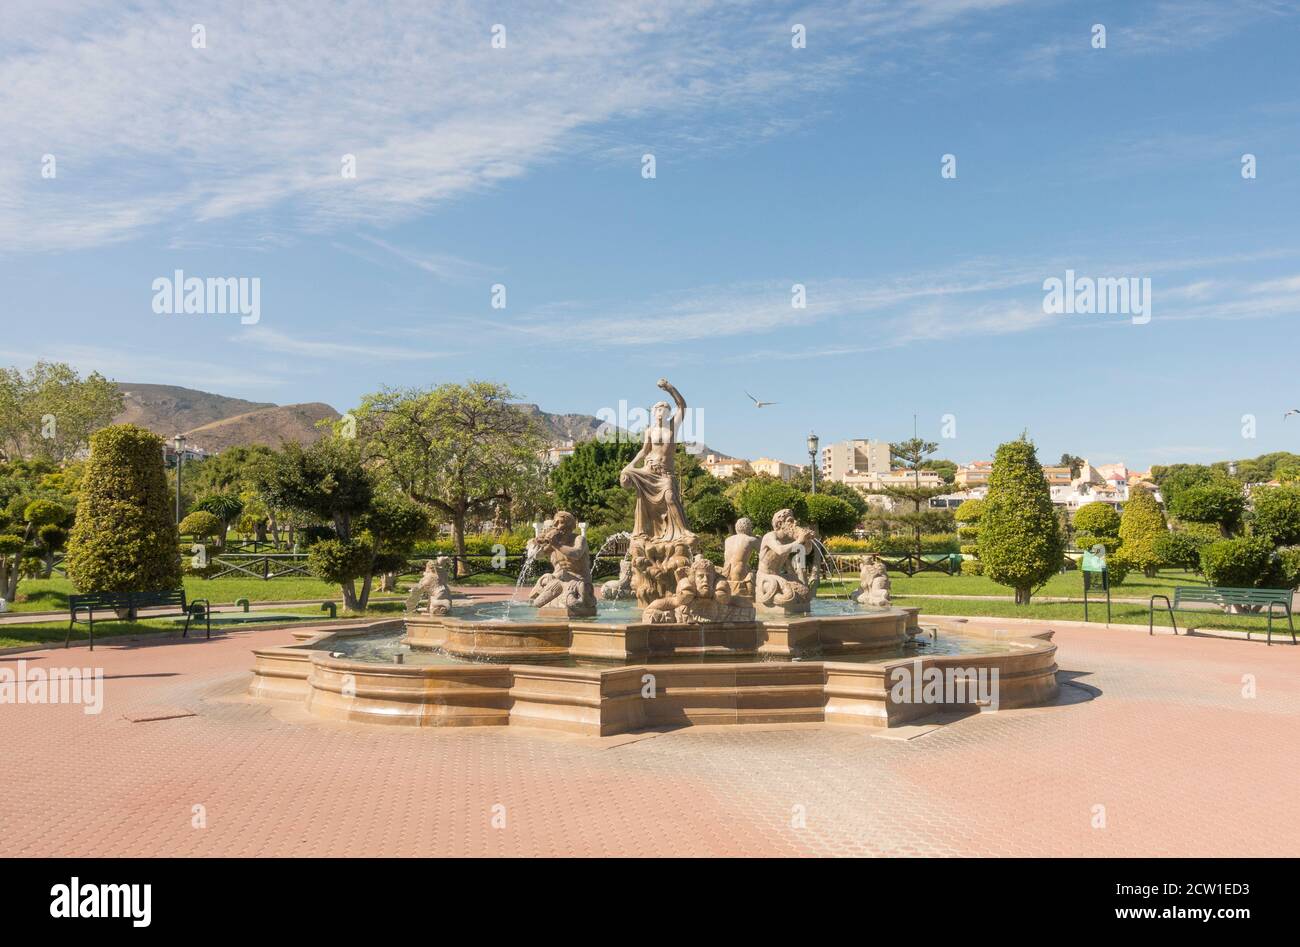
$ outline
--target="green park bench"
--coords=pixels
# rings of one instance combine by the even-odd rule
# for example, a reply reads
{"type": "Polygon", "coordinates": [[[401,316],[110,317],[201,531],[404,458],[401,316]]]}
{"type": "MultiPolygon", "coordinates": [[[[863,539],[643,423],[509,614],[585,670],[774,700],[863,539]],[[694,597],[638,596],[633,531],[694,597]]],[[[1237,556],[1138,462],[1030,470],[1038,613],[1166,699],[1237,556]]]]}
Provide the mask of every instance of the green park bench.
{"type": "Polygon", "coordinates": [[[182,638],[187,636],[192,617],[197,613],[206,619],[206,637],[210,640],[211,628],[211,606],[208,600],[202,599],[187,603],[184,588],[154,592],[105,592],[69,595],[70,620],[64,648],[70,646],[70,638],[74,625],[78,623],[89,624],[90,650],[94,647],[93,629],[96,609],[102,611],[127,609],[130,617],[135,619],[138,609],[178,606],[186,620],[182,638]],[[84,611],[87,617],[78,619],[78,613],[84,611]]]}
{"type": "MultiPolygon", "coordinates": [[[[1174,616],[1175,611],[1203,611],[1184,607],[1189,605],[1244,606],[1255,606],[1267,609],[1268,625],[1268,642],[1270,646],[1275,609],[1280,607],[1287,618],[1293,645],[1297,642],[1291,611],[1292,591],[1284,589],[1234,588],[1207,586],[1175,587],[1172,604],[1167,596],[1160,594],[1152,595],[1149,604],[1149,634],[1153,634],[1154,604],[1157,599],[1163,599],[1174,626],[1173,630],[1177,635],[1177,628],[1174,616]]],[[[1248,641],[1251,633],[1247,628],[1248,641]]],[[[1193,629],[1189,624],[1188,631],[1193,629]]]]}

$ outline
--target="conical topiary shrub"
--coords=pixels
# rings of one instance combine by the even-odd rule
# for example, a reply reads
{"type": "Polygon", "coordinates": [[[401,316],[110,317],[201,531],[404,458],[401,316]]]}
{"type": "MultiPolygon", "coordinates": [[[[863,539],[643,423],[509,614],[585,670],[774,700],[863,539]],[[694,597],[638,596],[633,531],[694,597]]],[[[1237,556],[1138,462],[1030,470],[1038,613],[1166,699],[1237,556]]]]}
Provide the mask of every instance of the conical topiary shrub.
{"type": "Polygon", "coordinates": [[[1050,492],[1032,443],[1024,438],[1001,445],[996,452],[987,493],[979,519],[978,548],[985,575],[1014,589],[1016,604],[1028,604],[1032,593],[1061,568],[1065,549],[1058,518],[1052,503],[1050,492]]]}
{"type": "Polygon", "coordinates": [[[163,441],[159,436],[133,425],[116,425],[99,430],[90,439],[90,457],[81,485],[75,523],[69,540],[65,566],[70,579],[80,592],[150,592],[177,588],[182,583],[178,533],[174,523],[163,465],[163,441]]]}

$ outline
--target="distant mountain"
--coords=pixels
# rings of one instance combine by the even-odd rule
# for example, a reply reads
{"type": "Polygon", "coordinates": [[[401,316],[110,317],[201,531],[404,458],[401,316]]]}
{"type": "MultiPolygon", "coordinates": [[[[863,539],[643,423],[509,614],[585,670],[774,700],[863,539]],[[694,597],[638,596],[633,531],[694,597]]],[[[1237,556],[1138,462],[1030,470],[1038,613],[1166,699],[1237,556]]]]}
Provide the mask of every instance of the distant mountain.
{"type": "Polygon", "coordinates": [[[119,383],[125,398],[124,411],[114,419],[114,423],[133,423],[169,439],[179,432],[189,437],[188,446],[214,452],[241,445],[262,445],[278,447],[290,440],[309,445],[322,437],[315,422],[341,417],[330,405],[314,403],[279,406],[272,403],[255,402],[177,386],[119,383]]]}
{"type": "MultiPolygon", "coordinates": [[[[190,446],[215,453],[235,446],[257,444],[276,447],[290,441],[311,445],[323,434],[315,425],[322,419],[336,420],[341,416],[336,409],[324,403],[309,403],[281,406],[270,403],[260,403],[177,386],[118,383],[125,397],[125,408],[113,423],[132,423],[150,430],[170,440],[177,433],[186,434],[190,446]]],[[[547,441],[555,445],[594,438],[602,425],[600,419],[584,414],[554,414],[543,411],[536,404],[519,404],[519,409],[537,420],[547,441]]]]}
{"type": "Polygon", "coordinates": [[[305,403],[282,406],[270,406],[210,423],[186,432],[190,445],[211,452],[218,452],[236,446],[262,445],[277,448],[291,441],[308,445],[320,439],[324,432],[316,426],[322,420],[338,420],[341,416],[333,407],[322,403],[305,403]]]}
{"type": "Polygon", "coordinates": [[[603,423],[595,417],[582,414],[554,414],[543,411],[536,404],[518,404],[519,411],[537,419],[548,441],[554,444],[558,444],[569,441],[582,441],[594,438],[603,423]]]}
{"type": "Polygon", "coordinates": [[[114,423],[128,423],[137,425],[169,438],[177,433],[185,433],[195,428],[260,409],[277,407],[270,403],[259,403],[177,386],[117,383],[126,398],[123,412],[114,419],[114,423]]]}

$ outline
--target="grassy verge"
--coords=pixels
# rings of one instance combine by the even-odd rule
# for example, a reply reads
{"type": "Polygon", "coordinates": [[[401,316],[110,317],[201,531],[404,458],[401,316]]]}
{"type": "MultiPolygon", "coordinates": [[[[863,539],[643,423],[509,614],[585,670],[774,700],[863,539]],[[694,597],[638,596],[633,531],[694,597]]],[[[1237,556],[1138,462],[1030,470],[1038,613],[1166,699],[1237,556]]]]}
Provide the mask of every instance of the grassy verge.
{"type": "MultiPolygon", "coordinates": [[[[891,589],[894,595],[953,595],[1013,597],[1012,591],[984,576],[950,576],[938,573],[922,573],[911,577],[890,572],[891,589]]],[[[1205,585],[1204,579],[1193,573],[1177,570],[1168,570],[1148,579],[1139,572],[1130,573],[1122,584],[1111,586],[1112,597],[1127,597],[1147,599],[1154,594],[1172,595],[1174,586],[1205,585]]],[[[1077,571],[1054,575],[1035,595],[1053,597],[1082,597],[1082,574],[1077,571]]],[[[856,576],[846,576],[835,583],[823,583],[831,593],[857,587],[856,576]]]]}
{"type": "MultiPolygon", "coordinates": [[[[925,614],[967,617],[993,617],[1030,619],[1047,621],[1056,620],[1084,621],[1084,612],[1082,603],[1064,603],[1032,602],[1027,606],[1015,606],[1014,601],[960,600],[894,596],[895,604],[920,607],[925,614]]],[[[1219,629],[1265,633],[1267,629],[1266,615],[1229,615],[1211,611],[1176,613],[1177,625],[1180,632],[1190,626],[1199,629],[1219,629]]],[[[1148,609],[1146,605],[1114,603],[1111,612],[1111,622],[1146,626],[1148,622],[1148,609]]],[[[1099,605],[1095,603],[1089,605],[1089,622],[1104,627],[1106,613],[1104,599],[1099,605]]],[[[1281,632],[1289,642],[1289,633],[1284,616],[1279,623],[1275,617],[1274,628],[1275,636],[1281,632]]],[[[1169,615],[1156,610],[1154,625],[1167,628],[1170,624],[1169,615]]]]}

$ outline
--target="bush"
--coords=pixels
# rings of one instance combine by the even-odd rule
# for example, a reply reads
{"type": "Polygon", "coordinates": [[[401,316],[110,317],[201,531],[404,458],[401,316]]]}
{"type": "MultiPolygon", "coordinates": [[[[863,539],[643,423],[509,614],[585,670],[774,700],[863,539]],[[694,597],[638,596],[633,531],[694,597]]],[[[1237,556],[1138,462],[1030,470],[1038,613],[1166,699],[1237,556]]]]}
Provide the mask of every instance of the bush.
{"type": "Polygon", "coordinates": [[[1118,537],[1122,517],[1111,505],[1104,502],[1096,501],[1083,506],[1076,512],[1073,523],[1075,529],[1079,532],[1095,536],[1118,537]]]}
{"type": "Polygon", "coordinates": [[[977,525],[982,514],[984,506],[984,501],[979,499],[969,499],[962,502],[954,511],[954,517],[957,523],[964,524],[977,525]]]}
{"type": "Polygon", "coordinates": [[[963,540],[974,542],[978,539],[978,527],[973,525],[959,525],[957,531],[959,537],[963,540]]]}
{"type": "Polygon", "coordinates": [[[100,430],[91,437],[90,457],[81,482],[75,524],[70,537],[66,562],[67,575],[80,592],[164,591],[181,585],[179,541],[162,463],[163,442],[160,437],[134,425],[115,425],[100,430]]]}
{"type": "Polygon", "coordinates": [[[1253,516],[1251,522],[1252,532],[1266,539],[1275,546],[1287,546],[1300,543],[1300,486],[1260,487],[1252,493],[1253,516]]]}
{"type": "Polygon", "coordinates": [[[1087,533],[1077,533],[1075,539],[1075,546],[1081,550],[1091,550],[1093,546],[1100,545],[1104,547],[1108,555],[1115,553],[1122,545],[1120,539],[1114,535],[1095,535],[1087,533]]]}
{"type": "Polygon", "coordinates": [[[1296,589],[1300,584],[1300,546],[1291,546],[1277,550],[1277,566],[1276,570],[1279,587],[1283,588],[1296,589]]]}
{"type": "MultiPolygon", "coordinates": [[[[838,554],[862,554],[871,553],[889,555],[903,555],[911,550],[913,543],[912,536],[893,536],[885,537],[876,536],[863,539],[854,539],[846,537],[833,537],[824,543],[830,552],[838,554]]],[[[922,553],[927,555],[936,554],[950,554],[962,551],[958,536],[952,533],[931,533],[922,535],[922,553]]],[[[766,531],[758,529],[756,524],[755,534],[766,531]]]]}
{"type": "Polygon", "coordinates": [[[1200,557],[1201,550],[1211,541],[1195,533],[1183,531],[1170,531],[1159,537],[1156,546],[1156,551],[1163,567],[1199,571],[1201,566],[1200,557]]]}
{"type": "Polygon", "coordinates": [[[970,544],[962,544],[959,548],[960,553],[967,556],[978,558],[978,543],[972,543],[970,544]]]}
{"type": "Polygon", "coordinates": [[[1112,555],[1108,555],[1106,561],[1109,585],[1115,586],[1122,585],[1133,566],[1122,552],[1112,555]]]}
{"type": "Polygon", "coordinates": [[[1260,536],[1221,540],[1207,545],[1200,551],[1201,570],[1209,582],[1216,586],[1245,588],[1258,587],[1268,587],[1271,581],[1281,581],[1282,577],[1278,574],[1280,563],[1275,562],[1273,546],[1260,536]]]}
{"type": "Polygon", "coordinates": [[[1125,505],[1120,519],[1119,536],[1126,562],[1134,568],[1140,568],[1147,577],[1153,576],[1162,562],[1158,546],[1168,530],[1163,513],[1153,494],[1146,490],[1133,488],[1125,505]]]}
{"type": "Polygon", "coordinates": [[[857,512],[851,504],[841,498],[825,494],[814,494],[805,496],[806,515],[808,523],[816,528],[822,538],[852,533],[859,520],[857,512]]]}
{"type": "Polygon", "coordinates": [[[960,570],[962,575],[982,576],[984,572],[983,564],[977,559],[965,559],[961,564],[960,570]]]}
{"type": "Polygon", "coordinates": [[[335,539],[324,539],[313,544],[308,554],[308,570],[314,576],[328,583],[341,585],[359,579],[364,579],[372,566],[374,551],[372,544],[366,539],[358,539],[348,542],[335,539]]]}
{"type": "Polygon", "coordinates": [[[1032,593],[1059,570],[1064,552],[1064,545],[1056,512],[1032,443],[1022,438],[1000,446],[996,452],[987,495],[980,517],[979,555],[986,575],[1001,584],[1015,589],[1017,604],[1028,604],[1032,593]]]}
{"type": "Polygon", "coordinates": [[[756,534],[760,535],[770,530],[773,517],[781,509],[791,509],[800,522],[807,522],[806,494],[780,480],[755,477],[745,481],[738,493],[735,505],[741,514],[751,519],[756,534]]]}
{"type": "Polygon", "coordinates": [[[1224,533],[1232,533],[1239,527],[1245,510],[1245,498],[1238,482],[1223,479],[1215,480],[1189,487],[1179,492],[1170,502],[1170,512],[1180,520],[1191,522],[1217,524],[1224,533]]]}
{"type": "Polygon", "coordinates": [[[219,536],[223,528],[223,524],[220,518],[209,512],[200,510],[189,514],[182,520],[178,528],[179,535],[192,537],[197,540],[203,540],[219,536]]]}

